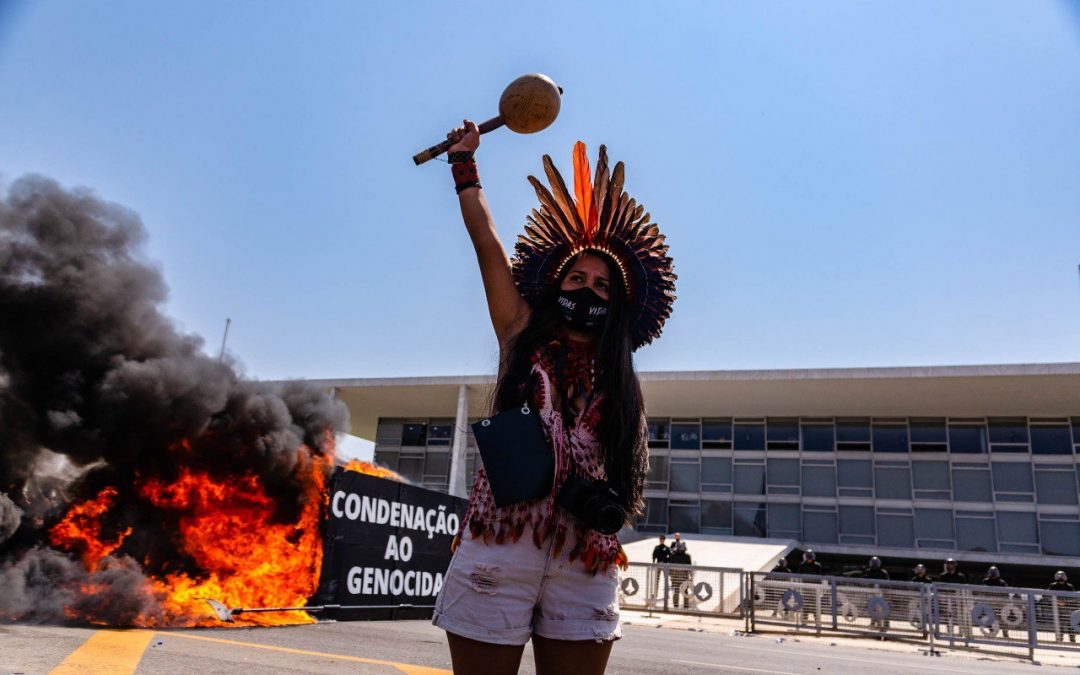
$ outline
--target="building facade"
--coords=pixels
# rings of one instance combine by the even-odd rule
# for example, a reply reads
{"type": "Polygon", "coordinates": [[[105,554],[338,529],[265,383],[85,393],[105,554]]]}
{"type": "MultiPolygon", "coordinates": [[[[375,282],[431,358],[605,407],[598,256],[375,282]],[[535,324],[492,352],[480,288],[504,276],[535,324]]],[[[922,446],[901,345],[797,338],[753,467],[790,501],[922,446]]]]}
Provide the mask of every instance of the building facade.
{"type": "MultiPolygon", "coordinates": [[[[680,532],[793,539],[823,552],[940,557],[946,555],[974,561],[1080,565],[1080,364],[1029,365],[780,371],[735,371],[641,374],[649,416],[650,467],[646,487],[647,511],[636,527],[642,533],[680,532]]],[[[375,441],[375,459],[418,484],[463,494],[481,464],[467,424],[484,414],[492,378],[437,378],[425,380],[339,381],[332,386],[354,413],[354,431],[375,441]],[[456,406],[446,410],[457,388],[456,406]]]]}

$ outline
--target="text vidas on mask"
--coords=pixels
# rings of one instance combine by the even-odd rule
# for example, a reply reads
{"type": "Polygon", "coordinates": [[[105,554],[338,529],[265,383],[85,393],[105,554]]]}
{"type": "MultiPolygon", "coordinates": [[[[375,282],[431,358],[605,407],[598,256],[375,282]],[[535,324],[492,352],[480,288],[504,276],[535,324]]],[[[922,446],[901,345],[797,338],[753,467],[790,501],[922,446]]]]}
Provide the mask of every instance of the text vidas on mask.
{"type": "Polygon", "coordinates": [[[602,326],[606,320],[608,309],[608,302],[602,298],[591,289],[587,288],[581,288],[571,291],[562,291],[556,300],[566,324],[576,330],[585,330],[594,329],[602,326]]]}

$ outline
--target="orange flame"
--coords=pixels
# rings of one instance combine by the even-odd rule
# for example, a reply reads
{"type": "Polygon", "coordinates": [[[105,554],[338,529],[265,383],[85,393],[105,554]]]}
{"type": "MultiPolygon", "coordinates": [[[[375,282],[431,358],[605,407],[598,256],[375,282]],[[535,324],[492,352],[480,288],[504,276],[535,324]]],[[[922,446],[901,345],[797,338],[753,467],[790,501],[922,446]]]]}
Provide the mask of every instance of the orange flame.
{"type": "Polygon", "coordinates": [[[96,497],[73,506],[61,521],[50,530],[50,540],[53,545],[64,549],[77,551],[88,571],[94,571],[101,559],[118,549],[125,539],[133,531],[130,527],[108,539],[103,537],[100,519],[115,503],[118,493],[115,487],[109,486],[100,491],[96,497]]]}
{"type": "Polygon", "coordinates": [[[356,459],[348,461],[344,466],[345,470],[392,480],[400,482],[405,482],[402,476],[393,470],[371,463],[356,459]]]}
{"type": "MultiPolygon", "coordinates": [[[[333,457],[316,455],[303,445],[298,452],[296,474],[302,491],[298,513],[284,522],[279,512],[281,505],[270,496],[258,477],[249,473],[222,479],[185,468],[173,483],[151,478],[136,484],[137,494],[158,509],[176,518],[176,547],[192,560],[200,573],[168,572],[150,577],[150,592],[160,601],[160,612],[135,621],[140,626],[168,625],[173,626],[220,625],[203,599],[216,599],[231,607],[271,607],[304,606],[317,589],[323,553],[320,528],[325,507],[325,479],[333,457]]],[[[131,528],[114,538],[102,538],[100,518],[115,504],[117,490],[109,486],[92,499],[72,506],[64,519],[50,531],[50,540],[58,547],[79,552],[87,569],[92,571],[105,557],[120,547],[131,528]]],[[[233,625],[278,625],[314,622],[306,611],[241,614],[233,625]]],[[[94,588],[86,587],[82,595],[93,594],[94,588]]],[[[95,617],[73,617],[95,622],[95,617]]]]}

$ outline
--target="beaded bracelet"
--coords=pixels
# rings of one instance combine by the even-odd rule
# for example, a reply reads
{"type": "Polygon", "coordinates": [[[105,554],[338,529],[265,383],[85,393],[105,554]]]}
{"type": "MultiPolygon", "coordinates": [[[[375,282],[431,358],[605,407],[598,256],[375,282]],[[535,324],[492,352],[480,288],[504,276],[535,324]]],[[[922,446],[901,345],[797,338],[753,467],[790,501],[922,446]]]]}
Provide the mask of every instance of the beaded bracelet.
{"type": "Polygon", "coordinates": [[[447,160],[449,164],[465,163],[473,160],[474,155],[473,151],[456,151],[448,153],[447,160]]]}
{"type": "Polygon", "coordinates": [[[477,166],[474,160],[470,159],[465,162],[454,163],[451,165],[452,173],[455,183],[455,190],[459,194],[466,189],[473,187],[481,188],[478,176],[477,166]]]}

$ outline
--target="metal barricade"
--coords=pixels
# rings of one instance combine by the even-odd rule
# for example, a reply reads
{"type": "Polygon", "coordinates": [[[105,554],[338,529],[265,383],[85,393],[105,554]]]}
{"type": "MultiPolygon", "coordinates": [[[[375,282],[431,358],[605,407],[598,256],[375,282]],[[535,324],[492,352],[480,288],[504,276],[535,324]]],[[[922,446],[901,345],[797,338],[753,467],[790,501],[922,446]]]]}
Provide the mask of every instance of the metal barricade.
{"type": "Polygon", "coordinates": [[[1036,649],[1059,649],[1080,651],[1075,637],[1080,631],[1080,594],[1060,591],[1042,591],[1019,588],[945,584],[935,584],[933,612],[936,640],[950,647],[978,647],[1011,653],[1026,650],[1033,660],[1036,649]]]}
{"type": "Polygon", "coordinates": [[[619,573],[619,604],[621,608],[658,612],[731,617],[742,617],[744,591],[742,570],[738,569],[684,565],[631,563],[628,569],[619,573]]]}
{"type": "Polygon", "coordinates": [[[752,631],[762,627],[782,628],[786,630],[857,634],[904,639],[926,639],[930,632],[930,590],[928,584],[843,577],[822,577],[773,572],[754,572],[748,574],[752,596],[748,603],[751,609],[750,627],[752,631]]]}

